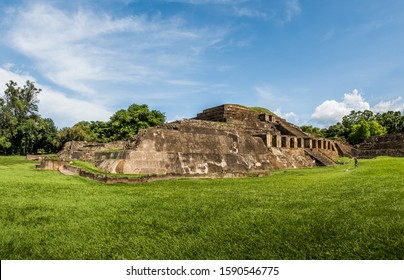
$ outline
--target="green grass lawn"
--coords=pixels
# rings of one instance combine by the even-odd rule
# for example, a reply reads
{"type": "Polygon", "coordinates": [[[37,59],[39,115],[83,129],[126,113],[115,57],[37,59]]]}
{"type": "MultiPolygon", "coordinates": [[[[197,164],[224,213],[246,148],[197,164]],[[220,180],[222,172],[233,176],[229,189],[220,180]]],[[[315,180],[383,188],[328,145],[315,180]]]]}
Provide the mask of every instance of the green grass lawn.
{"type": "Polygon", "coordinates": [[[370,160],[361,160],[358,168],[353,170],[353,163],[344,166],[276,171],[270,177],[234,179],[187,179],[162,181],[133,185],[108,185],[73,176],[64,176],[55,171],[39,171],[34,169],[35,163],[27,162],[21,157],[0,157],[0,259],[7,259],[404,259],[404,159],[382,157],[370,160]]]}

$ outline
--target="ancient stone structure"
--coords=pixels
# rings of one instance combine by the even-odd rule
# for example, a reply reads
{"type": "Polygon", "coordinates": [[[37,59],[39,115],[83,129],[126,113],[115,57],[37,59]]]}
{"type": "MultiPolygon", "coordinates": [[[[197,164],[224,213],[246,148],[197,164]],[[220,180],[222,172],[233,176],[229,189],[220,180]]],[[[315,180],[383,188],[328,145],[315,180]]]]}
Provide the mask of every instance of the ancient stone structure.
{"type": "Polygon", "coordinates": [[[382,136],[372,136],[366,139],[362,144],[355,146],[355,155],[360,158],[373,158],[379,156],[383,156],[404,157],[404,133],[399,134],[395,134],[382,136]]]}
{"type": "Polygon", "coordinates": [[[110,173],[137,174],[171,174],[219,176],[223,174],[286,168],[309,167],[316,165],[329,165],[334,164],[332,158],[342,155],[343,151],[337,142],[325,139],[311,137],[292,124],[272,114],[258,113],[244,106],[227,104],[205,110],[194,119],[174,122],[143,130],[129,141],[115,144],[68,143],[59,156],[66,159],[79,159],[93,162],[100,168],[110,173]]]}
{"type": "Polygon", "coordinates": [[[67,164],[67,162],[63,160],[53,160],[49,158],[42,158],[40,162],[40,164],[36,165],[36,169],[47,170],[58,170],[63,167],[67,164]]]}
{"type": "Polygon", "coordinates": [[[124,141],[120,141],[108,143],[95,143],[83,141],[72,141],[66,143],[62,151],[58,152],[58,157],[67,160],[80,160],[90,162],[94,162],[94,160],[96,153],[101,151],[116,150],[121,150],[125,148],[126,142],[124,141]]]}

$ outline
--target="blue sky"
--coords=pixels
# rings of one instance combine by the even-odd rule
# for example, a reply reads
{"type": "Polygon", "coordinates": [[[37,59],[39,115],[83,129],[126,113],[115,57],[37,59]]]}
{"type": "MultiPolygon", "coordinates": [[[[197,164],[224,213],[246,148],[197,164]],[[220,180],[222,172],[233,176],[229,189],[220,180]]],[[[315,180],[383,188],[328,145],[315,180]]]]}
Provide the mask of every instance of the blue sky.
{"type": "Polygon", "coordinates": [[[58,127],[71,126],[81,120],[108,120],[113,113],[134,103],[148,104],[150,108],[165,112],[168,120],[194,117],[203,109],[227,103],[267,107],[297,125],[313,125],[325,127],[338,121],[351,110],[371,109],[377,112],[399,110],[404,113],[404,1],[398,0],[224,0],[72,0],[68,1],[46,0],[1,0],[0,8],[0,93],[4,92],[5,83],[12,79],[21,85],[28,79],[36,82],[43,91],[40,96],[40,114],[52,118],[58,127]]]}

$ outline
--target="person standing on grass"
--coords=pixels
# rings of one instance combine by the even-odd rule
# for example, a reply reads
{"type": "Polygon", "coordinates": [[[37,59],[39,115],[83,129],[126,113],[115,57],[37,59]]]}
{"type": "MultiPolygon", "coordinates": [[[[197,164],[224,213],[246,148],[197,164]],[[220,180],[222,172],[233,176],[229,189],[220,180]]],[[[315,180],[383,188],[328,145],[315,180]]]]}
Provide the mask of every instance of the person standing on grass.
{"type": "Polygon", "coordinates": [[[355,156],[354,159],[354,165],[356,169],[358,166],[358,160],[355,156]]]}

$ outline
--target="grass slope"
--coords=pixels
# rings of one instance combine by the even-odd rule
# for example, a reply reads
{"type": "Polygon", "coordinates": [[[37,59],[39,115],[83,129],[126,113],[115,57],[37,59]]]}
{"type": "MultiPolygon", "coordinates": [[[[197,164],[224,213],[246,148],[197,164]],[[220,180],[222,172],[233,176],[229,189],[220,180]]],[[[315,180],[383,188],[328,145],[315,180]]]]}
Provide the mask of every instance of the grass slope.
{"type": "Polygon", "coordinates": [[[34,163],[24,161],[22,157],[0,157],[0,259],[7,259],[404,259],[404,159],[384,158],[362,161],[358,169],[343,170],[348,166],[278,171],[269,177],[236,179],[210,179],[164,181],[135,185],[106,185],[78,177],[63,176],[55,171],[34,171],[34,163]]]}

